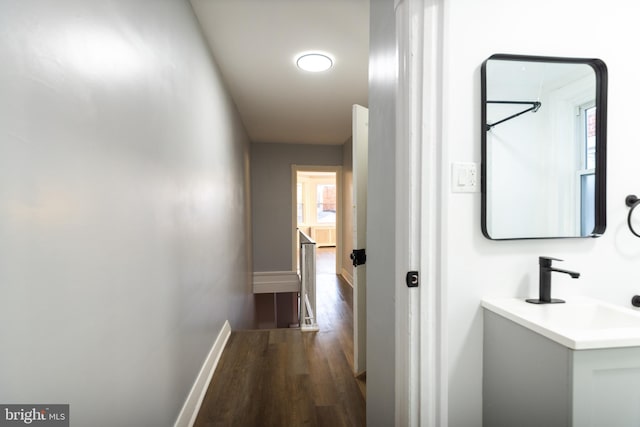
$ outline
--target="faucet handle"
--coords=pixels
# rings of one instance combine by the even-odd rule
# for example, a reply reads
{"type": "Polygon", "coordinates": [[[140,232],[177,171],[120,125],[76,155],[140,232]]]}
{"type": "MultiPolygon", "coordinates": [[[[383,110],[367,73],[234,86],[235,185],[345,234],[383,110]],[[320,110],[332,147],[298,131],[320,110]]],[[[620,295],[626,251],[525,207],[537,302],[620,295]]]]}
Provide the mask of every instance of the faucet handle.
{"type": "Polygon", "coordinates": [[[540,256],[539,259],[539,265],[543,267],[551,267],[552,263],[552,261],[562,261],[564,260],[552,257],[540,256]]]}

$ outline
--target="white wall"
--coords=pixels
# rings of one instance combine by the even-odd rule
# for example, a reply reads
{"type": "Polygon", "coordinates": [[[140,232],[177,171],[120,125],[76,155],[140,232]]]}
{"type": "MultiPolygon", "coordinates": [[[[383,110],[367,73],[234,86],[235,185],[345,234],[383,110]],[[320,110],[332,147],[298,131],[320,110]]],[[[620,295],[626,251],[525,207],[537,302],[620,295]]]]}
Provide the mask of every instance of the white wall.
{"type": "MultiPolygon", "coordinates": [[[[530,113],[499,125],[487,133],[487,147],[488,165],[487,184],[492,191],[487,198],[488,213],[487,220],[487,230],[492,237],[500,239],[527,236],[545,236],[556,222],[548,223],[548,217],[539,213],[548,211],[549,193],[545,182],[549,174],[550,165],[549,156],[550,126],[545,125],[546,109],[534,115],[530,113]]],[[[498,114],[486,114],[489,116],[504,118],[516,110],[496,109],[491,106],[488,110],[498,110],[498,114]]],[[[488,119],[490,123],[498,120],[488,119]]],[[[518,105],[521,111],[523,106],[518,105]]]]}
{"type": "Polygon", "coordinates": [[[395,128],[396,106],[395,95],[397,75],[394,2],[390,0],[370,0],[370,15],[369,112],[369,136],[367,221],[367,425],[385,427],[395,425],[395,297],[397,278],[395,270],[395,128]]]}
{"type": "Polygon", "coordinates": [[[640,28],[635,23],[640,13],[640,6],[630,2],[611,2],[603,10],[602,3],[594,0],[581,0],[524,2],[457,0],[444,1],[444,106],[443,165],[455,161],[480,161],[480,64],[492,53],[506,53],[582,57],[597,57],[605,61],[609,70],[608,171],[608,227],[604,236],[597,239],[582,239],[496,242],[485,239],[480,232],[480,194],[450,194],[448,173],[443,174],[446,195],[443,210],[446,266],[443,285],[448,294],[449,423],[451,427],[481,426],[482,333],[481,298],[492,296],[532,296],[538,293],[538,255],[550,255],[565,259],[563,267],[583,273],[580,279],[574,281],[567,276],[555,276],[552,290],[555,297],[569,297],[579,294],[587,294],[629,307],[631,296],[640,291],[640,284],[637,278],[640,259],[640,240],[630,234],[625,224],[627,209],[623,200],[628,193],[640,193],[640,181],[637,176],[640,146],[637,142],[637,124],[635,104],[639,94],[637,74],[640,61],[634,53],[635,43],[640,37],[640,28]]]}
{"type": "Polygon", "coordinates": [[[187,1],[112,0],[108,2],[1,0],[0,9],[0,275],[0,403],[70,403],[72,425],[171,426],[226,318],[235,329],[251,326],[253,308],[250,293],[250,231],[248,227],[248,140],[211,57],[187,1]]]}
{"type": "Polygon", "coordinates": [[[292,267],[292,239],[295,226],[292,222],[292,197],[291,168],[292,164],[320,166],[342,166],[342,145],[275,144],[267,143],[252,143],[251,148],[251,179],[254,271],[289,271],[292,267]]]}

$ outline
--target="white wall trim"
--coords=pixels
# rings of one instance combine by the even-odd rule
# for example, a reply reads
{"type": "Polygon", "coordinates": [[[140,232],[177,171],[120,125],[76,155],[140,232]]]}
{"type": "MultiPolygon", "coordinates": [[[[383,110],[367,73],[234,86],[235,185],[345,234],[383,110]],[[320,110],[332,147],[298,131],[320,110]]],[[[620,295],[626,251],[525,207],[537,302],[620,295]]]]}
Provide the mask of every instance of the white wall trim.
{"type": "MultiPolygon", "coordinates": [[[[424,5],[423,0],[396,1],[396,38],[398,58],[398,82],[396,93],[396,272],[421,271],[421,229],[424,218],[421,213],[422,137],[422,53],[423,15],[424,5]]],[[[399,280],[396,284],[396,348],[395,419],[396,425],[415,427],[422,425],[422,412],[420,392],[421,373],[420,352],[420,332],[419,300],[425,281],[422,277],[418,288],[409,288],[399,280]]]]}
{"type": "Polygon", "coordinates": [[[353,289],[353,278],[352,274],[348,272],[345,268],[342,268],[340,275],[353,289]]]}
{"type": "Polygon", "coordinates": [[[300,292],[300,280],[296,271],[270,271],[266,272],[253,272],[253,293],[268,293],[291,292],[300,292]]]}
{"type": "Polygon", "coordinates": [[[173,427],[192,427],[195,422],[204,398],[222,353],[231,334],[231,328],[228,319],[223,325],[194,383],[173,427]]]}
{"type": "Polygon", "coordinates": [[[448,169],[443,161],[444,139],[443,134],[444,88],[444,28],[445,0],[422,0],[423,16],[419,33],[423,38],[420,58],[421,68],[420,77],[423,83],[420,99],[421,107],[420,123],[424,131],[422,135],[422,158],[421,188],[422,224],[420,246],[422,257],[420,264],[423,284],[418,304],[419,316],[420,391],[421,425],[431,427],[446,427],[448,423],[448,399],[447,326],[446,265],[446,230],[445,223],[448,217],[445,212],[448,194],[445,186],[448,169]]]}
{"type": "Polygon", "coordinates": [[[446,381],[443,336],[445,304],[441,282],[442,260],[438,249],[441,244],[441,218],[438,202],[441,196],[441,171],[439,159],[441,150],[442,108],[442,0],[396,0],[396,32],[398,51],[398,83],[396,95],[396,133],[396,271],[401,272],[416,270],[420,272],[420,286],[410,289],[400,280],[396,287],[396,425],[435,427],[447,427],[446,381]]]}

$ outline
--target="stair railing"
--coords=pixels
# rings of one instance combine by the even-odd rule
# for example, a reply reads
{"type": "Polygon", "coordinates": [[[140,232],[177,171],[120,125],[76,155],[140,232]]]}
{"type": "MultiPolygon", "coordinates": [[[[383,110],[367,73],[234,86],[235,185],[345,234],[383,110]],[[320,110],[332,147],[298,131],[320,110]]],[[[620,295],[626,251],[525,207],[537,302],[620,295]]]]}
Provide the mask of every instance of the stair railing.
{"type": "Polygon", "coordinates": [[[300,327],[302,331],[315,331],[319,330],[316,317],[316,242],[303,232],[298,229],[299,243],[299,266],[300,288],[299,308],[300,318],[300,327]]]}

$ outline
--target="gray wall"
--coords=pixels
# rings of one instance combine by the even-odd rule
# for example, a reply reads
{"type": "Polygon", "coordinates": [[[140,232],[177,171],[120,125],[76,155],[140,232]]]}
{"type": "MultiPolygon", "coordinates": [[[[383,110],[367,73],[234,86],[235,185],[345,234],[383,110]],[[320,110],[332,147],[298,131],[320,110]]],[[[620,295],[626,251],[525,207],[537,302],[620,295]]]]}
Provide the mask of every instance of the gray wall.
{"type": "Polygon", "coordinates": [[[204,361],[226,319],[236,328],[251,327],[250,273],[248,214],[248,140],[205,44],[188,2],[171,0],[113,0],[108,2],[1,0],[0,9],[0,249],[0,403],[70,403],[72,425],[172,426],[204,361]]]}
{"type": "Polygon", "coordinates": [[[390,0],[371,0],[371,21],[369,93],[369,167],[367,215],[367,420],[369,426],[391,426],[395,424],[395,288],[396,281],[395,266],[395,92],[397,63],[396,59],[394,2],[390,0]]]}
{"type": "Polygon", "coordinates": [[[335,166],[342,166],[342,145],[316,145],[252,143],[251,148],[251,180],[253,236],[253,255],[254,271],[292,271],[292,238],[295,225],[292,221],[292,185],[291,181],[292,165],[335,166]]]}

